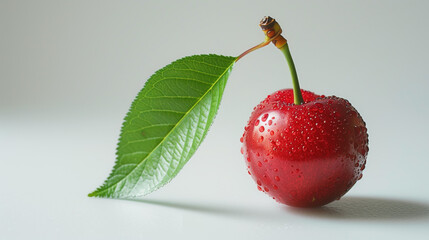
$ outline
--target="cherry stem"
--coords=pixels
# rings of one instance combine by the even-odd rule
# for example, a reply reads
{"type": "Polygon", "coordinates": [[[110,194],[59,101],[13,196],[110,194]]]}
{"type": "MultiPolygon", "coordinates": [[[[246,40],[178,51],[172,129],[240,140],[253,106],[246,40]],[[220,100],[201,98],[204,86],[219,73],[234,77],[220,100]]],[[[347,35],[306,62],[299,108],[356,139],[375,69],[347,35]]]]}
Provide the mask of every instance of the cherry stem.
{"type": "Polygon", "coordinates": [[[294,62],[291,55],[288,44],[286,43],[280,48],[279,49],[284,55],[286,59],[289,66],[290,71],[292,79],[293,86],[294,100],[294,104],[297,105],[303,104],[304,102],[299,84],[298,78],[294,62]]]}
{"type": "Polygon", "coordinates": [[[299,84],[298,78],[293,60],[288,47],[287,41],[281,34],[282,30],[279,24],[272,18],[268,16],[263,18],[260,22],[260,26],[266,36],[264,42],[261,43],[247,50],[237,57],[235,61],[237,61],[246,55],[253,51],[263,47],[267,45],[271,42],[283,53],[288,63],[291,74],[293,86],[294,100],[294,104],[297,105],[303,104],[304,102],[299,84]]]}

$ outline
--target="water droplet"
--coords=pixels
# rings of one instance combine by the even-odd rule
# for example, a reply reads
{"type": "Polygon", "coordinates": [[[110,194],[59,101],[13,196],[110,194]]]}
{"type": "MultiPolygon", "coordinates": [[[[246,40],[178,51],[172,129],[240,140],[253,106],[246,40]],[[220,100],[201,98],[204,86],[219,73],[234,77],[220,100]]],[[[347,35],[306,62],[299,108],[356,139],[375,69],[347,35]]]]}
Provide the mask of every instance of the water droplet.
{"type": "Polygon", "coordinates": [[[240,150],[241,154],[244,154],[244,151],[242,147],[241,148],[240,150]]]}
{"type": "Polygon", "coordinates": [[[262,160],[265,162],[268,162],[268,160],[266,159],[262,160]]]}
{"type": "Polygon", "coordinates": [[[259,157],[260,155],[259,151],[258,153],[257,151],[256,156],[259,157]]]}
{"type": "Polygon", "coordinates": [[[276,190],[278,189],[278,186],[277,185],[273,185],[273,189],[276,190]]]}
{"type": "Polygon", "coordinates": [[[276,176],[273,178],[277,181],[280,181],[280,178],[277,176],[276,176]]]}
{"type": "Polygon", "coordinates": [[[297,192],[295,190],[291,190],[289,193],[292,197],[296,197],[297,196],[297,192]]]}
{"type": "Polygon", "coordinates": [[[257,186],[257,189],[260,191],[262,191],[262,188],[259,186],[257,186]]]}
{"type": "Polygon", "coordinates": [[[252,175],[249,170],[248,173],[250,175],[252,175]]]}
{"type": "Polygon", "coordinates": [[[262,164],[259,160],[257,164],[259,166],[257,167],[262,167],[262,164]]]}
{"type": "Polygon", "coordinates": [[[260,180],[257,180],[257,185],[261,186],[260,185],[262,184],[260,180]]]}
{"type": "Polygon", "coordinates": [[[276,140],[276,145],[279,146],[281,145],[281,142],[278,140],[276,140]]]}
{"type": "Polygon", "coordinates": [[[258,126],[260,122],[259,119],[255,121],[254,125],[257,126],[258,126]]]}
{"type": "Polygon", "coordinates": [[[365,148],[361,148],[359,151],[360,154],[362,155],[366,155],[366,153],[365,148]]]}
{"type": "Polygon", "coordinates": [[[358,178],[359,181],[363,176],[363,174],[361,173],[358,178]]]}
{"type": "Polygon", "coordinates": [[[269,192],[269,189],[266,187],[264,187],[265,192],[269,192]]]}
{"type": "Polygon", "coordinates": [[[270,133],[271,137],[272,136],[276,133],[275,132],[271,130],[270,133]]]}
{"type": "Polygon", "coordinates": [[[248,158],[247,156],[247,161],[250,162],[251,161],[249,156],[248,158]]]}
{"type": "Polygon", "coordinates": [[[342,117],[340,116],[342,115],[338,112],[336,112],[334,111],[335,116],[338,118],[342,117]]]}
{"type": "Polygon", "coordinates": [[[276,168],[273,169],[274,172],[278,172],[278,169],[276,168]]]}
{"type": "Polygon", "coordinates": [[[310,111],[314,112],[318,111],[318,110],[317,106],[313,105],[314,106],[310,107],[310,111]]]}
{"type": "Polygon", "coordinates": [[[244,138],[242,136],[240,139],[241,144],[242,143],[244,142],[244,138]]]}
{"type": "Polygon", "coordinates": [[[266,115],[265,113],[261,119],[264,123],[267,119],[269,115],[269,114],[266,113],[266,115]]]}
{"type": "Polygon", "coordinates": [[[272,124],[272,120],[269,120],[268,123],[269,126],[273,125],[272,124]]]}
{"type": "Polygon", "coordinates": [[[262,132],[266,129],[262,126],[260,126],[259,131],[262,132]]]}
{"type": "Polygon", "coordinates": [[[262,136],[261,135],[258,141],[261,142],[264,140],[264,137],[262,136]]]}

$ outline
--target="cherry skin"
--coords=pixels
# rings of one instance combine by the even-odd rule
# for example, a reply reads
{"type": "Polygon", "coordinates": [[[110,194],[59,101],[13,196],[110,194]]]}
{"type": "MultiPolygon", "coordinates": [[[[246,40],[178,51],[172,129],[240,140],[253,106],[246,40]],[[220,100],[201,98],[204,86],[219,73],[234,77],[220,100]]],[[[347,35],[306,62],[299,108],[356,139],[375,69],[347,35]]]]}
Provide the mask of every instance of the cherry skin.
{"type": "Polygon", "coordinates": [[[284,89],[271,94],[256,107],[251,115],[242,138],[243,145],[242,152],[245,158],[249,173],[255,181],[259,190],[264,192],[281,203],[297,207],[315,207],[324,205],[342,197],[362,176],[362,172],[365,166],[368,149],[368,136],[365,123],[359,114],[347,100],[341,98],[320,96],[308,91],[301,90],[305,102],[300,105],[294,105],[293,89],[284,89]]]}

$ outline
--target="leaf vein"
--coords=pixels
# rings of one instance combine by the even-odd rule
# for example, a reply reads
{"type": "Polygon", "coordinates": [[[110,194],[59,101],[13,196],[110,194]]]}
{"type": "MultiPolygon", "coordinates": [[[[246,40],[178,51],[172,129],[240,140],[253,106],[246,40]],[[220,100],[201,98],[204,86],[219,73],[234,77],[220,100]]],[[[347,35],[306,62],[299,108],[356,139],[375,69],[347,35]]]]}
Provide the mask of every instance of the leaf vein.
{"type": "MultiPolygon", "coordinates": [[[[132,169],[121,179],[117,182],[109,186],[107,185],[101,188],[96,191],[99,195],[102,192],[108,191],[111,188],[116,186],[122,182],[129,176],[140,166],[145,163],[147,159],[151,157],[152,153],[155,152],[160,146],[162,149],[162,145],[166,139],[169,139],[170,135],[171,134],[176,131],[177,126],[180,126],[181,124],[191,111],[193,111],[195,108],[200,102],[200,101],[206,97],[208,93],[212,91],[213,87],[217,85],[219,82],[225,75],[230,69],[235,62],[234,60],[219,76],[202,72],[197,71],[192,69],[189,71],[197,72],[210,76],[214,76],[217,78],[210,87],[198,100],[181,118],[174,126],[158,144],[152,150],[148,155],[144,158],[132,169]]],[[[140,176],[139,179],[140,181],[140,176]]],[[[133,188],[134,189],[135,185],[133,188]]]]}

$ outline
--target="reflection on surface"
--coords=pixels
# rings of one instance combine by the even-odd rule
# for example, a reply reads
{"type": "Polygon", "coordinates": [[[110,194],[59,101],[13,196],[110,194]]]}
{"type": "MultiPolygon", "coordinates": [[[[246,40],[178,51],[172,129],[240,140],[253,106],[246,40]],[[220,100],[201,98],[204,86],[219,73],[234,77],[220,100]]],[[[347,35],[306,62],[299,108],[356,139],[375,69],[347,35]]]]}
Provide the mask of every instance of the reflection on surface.
{"type": "Polygon", "coordinates": [[[367,197],[343,197],[340,201],[336,201],[323,207],[319,208],[304,209],[300,208],[292,208],[288,207],[286,211],[299,215],[303,215],[311,217],[334,218],[340,219],[371,220],[385,220],[389,221],[425,218],[429,217],[429,205],[417,202],[410,201],[402,199],[377,198],[367,197]]]}
{"type": "Polygon", "coordinates": [[[280,211],[269,209],[265,207],[255,208],[233,205],[220,205],[211,203],[201,203],[181,201],[149,199],[131,200],[132,201],[172,208],[212,215],[223,215],[229,217],[243,218],[264,220],[285,220],[295,216],[318,219],[363,220],[381,220],[388,221],[429,219],[429,205],[422,203],[400,199],[396,199],[369,197],[351,197],[345,197],[340,200],[319,208],[296,208],[285,206],[280,206],[280,211]]]}

